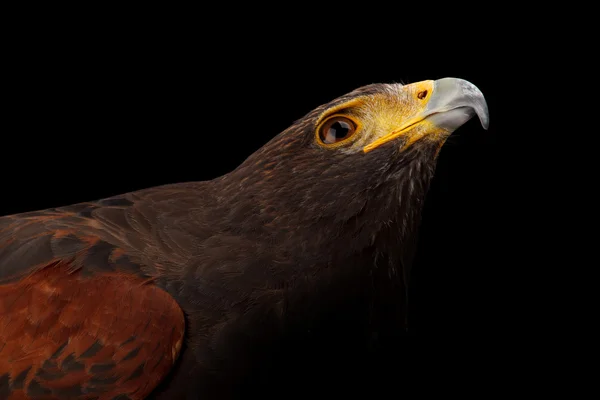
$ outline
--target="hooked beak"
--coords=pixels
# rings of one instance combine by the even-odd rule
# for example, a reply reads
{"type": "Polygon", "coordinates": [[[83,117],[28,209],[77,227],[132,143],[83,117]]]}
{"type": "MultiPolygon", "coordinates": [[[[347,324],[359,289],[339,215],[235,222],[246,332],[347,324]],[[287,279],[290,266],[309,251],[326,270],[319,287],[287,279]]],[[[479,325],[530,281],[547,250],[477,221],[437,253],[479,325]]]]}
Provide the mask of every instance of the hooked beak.
{"type": "MultiPolygon", "coordinates": [[[[432,130],[442,130],[449,134],[465,123],[474,116],[478,116],[483,128],[487,130],[489,123],[489,112],[484,96],[476,86],[466,80],[455,78],[445,78],[433,81],[424,81],[405,86],[413,96],[415,102],[419,102],[416,114],[402,123],[400,127],[389,134],[378,139],[363,148],[364,154],[411,131],[417,125],[426,121],[431,123],[432,130]]],[[[420,134],[410,138],[407,145],[426,135],[422,132],[420,134]]]]}

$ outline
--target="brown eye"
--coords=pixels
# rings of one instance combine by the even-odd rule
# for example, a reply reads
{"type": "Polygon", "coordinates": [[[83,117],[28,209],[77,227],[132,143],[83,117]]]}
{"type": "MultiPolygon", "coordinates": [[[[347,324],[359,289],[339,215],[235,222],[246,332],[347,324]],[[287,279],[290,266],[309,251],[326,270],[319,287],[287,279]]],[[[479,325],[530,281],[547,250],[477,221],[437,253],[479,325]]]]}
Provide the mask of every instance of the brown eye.
{"type": "Polygon", "coordinates": [[[326,144],[331,144],[339,142],[352,136],[356,130],[356,125],[351,119],[339,116],[328,119],[320,128],[319,135],[322,142],[326,144]]]}

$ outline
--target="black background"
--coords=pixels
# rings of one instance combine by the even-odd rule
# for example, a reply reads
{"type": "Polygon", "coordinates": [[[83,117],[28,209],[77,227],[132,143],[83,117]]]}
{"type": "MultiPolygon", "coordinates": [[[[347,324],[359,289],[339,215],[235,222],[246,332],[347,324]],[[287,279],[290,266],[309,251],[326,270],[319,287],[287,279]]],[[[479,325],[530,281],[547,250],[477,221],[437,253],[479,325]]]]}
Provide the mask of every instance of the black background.
{"type": "Polygon", "coordinates": [[[193,25],[181,30],[173,21],[168,28],[142,29],[114,33],[108,24],[88,34],[58,28],[50,34],[38,33],[15,45],[7,59],[8,73],[0,165],[3,175],[0,214],[10,214],[92,200],[157,185],[183,181],[211,179],[232,170],[268,140],[315,107],[362,85],[379,82],[410,82],[456,76],[473,82],[485,94],[490,112],[490,129],[485,131],[474,118],[454,133],[440,154],[437,172],[426,200],[418,252],[410,287],[410,334],[430,347],[441,341],[446,347],[476,357],[482,347],[497,356],[503,346],[524,330],[522,310],[515,304],[518,285],[517,263],[506,265],[506,259],[518,260],[511,236],[507,234],[507,194],[514,190],[503,176],[511,159],[506,145],[519,132],[503,111],[503,100],[514,86],[508,71],[514,60],[488,38],[485,46],[468,44],[461,40],[435,45],[418,38],[404,39],[401,32],[379,32],[379,40],[341,40],[335,35],[293,43],[276,30],[260,34],[245,29],[228,38],[222,29],[196,31],[193,25]]]}

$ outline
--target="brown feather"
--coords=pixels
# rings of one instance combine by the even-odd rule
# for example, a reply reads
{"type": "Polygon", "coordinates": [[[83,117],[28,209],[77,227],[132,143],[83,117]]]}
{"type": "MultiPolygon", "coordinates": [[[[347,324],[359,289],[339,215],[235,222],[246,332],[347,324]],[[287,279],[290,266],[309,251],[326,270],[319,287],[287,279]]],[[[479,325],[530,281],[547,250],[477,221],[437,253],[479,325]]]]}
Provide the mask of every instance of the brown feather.
{"type": "Polygon", "coordinates": [[[86,399],[90,398],[109,399],[124,393],[131,399],[141,399],[148,395],[171,368],[180,350],[184,332],[184,315],[176,302],[164,291],[134,275],[119,273],[107,273],[84,277],[81,273],[71,273],[71,265],[61,261],[39,269],[21,280],[0,286],[0,376],[8,375],[8,400],[22,398],[26,394],[32,398],[39,394],[52,398],[86,399]]]}

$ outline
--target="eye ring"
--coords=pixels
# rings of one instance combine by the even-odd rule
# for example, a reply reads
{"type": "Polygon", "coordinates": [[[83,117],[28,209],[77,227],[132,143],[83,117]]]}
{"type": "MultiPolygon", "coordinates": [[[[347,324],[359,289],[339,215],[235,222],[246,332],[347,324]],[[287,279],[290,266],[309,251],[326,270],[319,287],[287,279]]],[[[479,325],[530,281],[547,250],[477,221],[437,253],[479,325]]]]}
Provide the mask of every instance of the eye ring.
{"type": "Polygon", "coordinates": [[[350,141],[356,134],[360,126],[357,122],[345,115],[336,114],[324,119],[318,126],[316,130],[316,137],[319,144],[328,148],[340,146],[350,141]]]}

